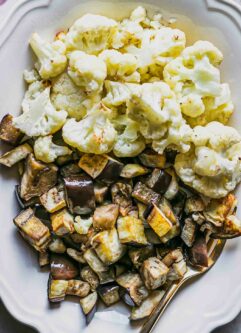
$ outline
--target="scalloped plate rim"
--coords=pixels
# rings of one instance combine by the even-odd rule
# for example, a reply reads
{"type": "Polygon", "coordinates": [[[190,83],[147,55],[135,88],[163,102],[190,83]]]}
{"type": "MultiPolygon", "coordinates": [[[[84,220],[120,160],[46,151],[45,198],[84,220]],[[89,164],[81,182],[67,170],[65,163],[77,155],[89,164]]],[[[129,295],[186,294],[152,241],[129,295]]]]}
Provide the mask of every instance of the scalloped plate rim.
{"type": "MultiPolygon", "coordinates": [[[[31,317],[31,311],[24,309],[18,301],[11,291],[11,287],[7,283],[7,282],[2,275],[0,278],[0,296],[4,304],[10,313],[18,320],[23,323],[32,327],[37,330],[41,333],[45,333],[47,328],[49,333],[57,333],[57,329],[56,329],[48,322],[44,321],[44,318],[39,318],[35,315],[31,317]]],[[[241,291],[241,283],[239,287],[235,292],[230,298],[230,302],[226,303],[226,307],[222,307],[222,310],[214,315],[209,317],[205,317],[205,319],[202,323],[197,329],[199,329],[204,333],[208,333],[219,326],[223,325],[229,322],[237,316],[241,309],[241,301],[240,297],[241,291]]],[[[241,3],[237,3],[233,0],[221,0],[219,1],[215,0],[215,2],[219,2],[221,4],[225,4],[233,9],[238,10],[241,14],[241,3]]],[[[37,7],[36,2],[40,1],[31,0],[34,3],[33,7],[23,14],[23,16],[27,13],[33,9],[37,7]]],[[[14,18],[14,13],[13,16],[8,18],[10,20],[14,18]]],[[[209,6],[209,0],[205,1],[209,6]]],[[[49,0],[50,4],[52,0],[49,0]]],[[[9,37],[8,35],[6,39],[9,37]]]]}

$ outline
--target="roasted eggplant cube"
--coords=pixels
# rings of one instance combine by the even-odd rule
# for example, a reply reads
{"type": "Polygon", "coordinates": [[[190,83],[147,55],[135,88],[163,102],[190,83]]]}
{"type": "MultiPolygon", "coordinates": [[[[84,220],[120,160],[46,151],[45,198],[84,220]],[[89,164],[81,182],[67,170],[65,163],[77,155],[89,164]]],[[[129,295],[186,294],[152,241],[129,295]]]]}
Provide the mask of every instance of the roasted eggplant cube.
{"type": "Polygon", "coordinates": [[[175,159],[178,153],[178,151],[173,149],[168,149],[170,148],[166,149],[165,148],[165,152],[166,162],[170,164],[174,164],[175,163],[175,159]]]}
{"type": "Polygon", "coordinates": [[[85,263],[85,261],[83,257],[83,253],[75,249],[71,248],[67,248],[67,251],[66,252],[70,258],[71,257],[74,260],[81,264],[85,263]]]}
{"type": "Polygon", "coordinates": [[[139,269],[143,262],[150,257],[153,257],[155,254],[155,250],[153,246],[151,245],[145,247],[144,248],[136,249],[133,248],[129,249],[128,254],[130,258],[132,263],[136,269],[139,269]]]}
{"type": "Polygon", "coordinates": [[[51,276],[50,276],[48,284],[48,298],[50,302],[54,302],[54,303],[63,301],[65,299],[66,293],[68,286],[68,281],[64,280],[53,280],[51,276]]]}
{"type": "Polygon", "coordinates": [[[174,212],[170,203],[164,196],[157,205],[158,207],[164,214],[174,225],[177,224],[178,220],[174,213],[174,212]]]}
{"type": "Polygon", "coordinates": [[[120,213],[122,216],[126,216],[131,208],[132,206],[132,200],[131,196],[132,190],[132,186],[128,183],[119,181],[119,182],[116,183],[112,185],[111,189],[112,201],[115,204],[119,205],[120,213]]]}
{"type": "Polygon", "coordinates": [[[97,183],[95,183],[94,186],[94,191],[95,199],[96,203],[101,204],[105,201],[107,195],[109,190],[108,186],[103,184],[97,183]]]}
{"type": "Polygon", "coordinates": [[[97,309],[97,305],[98,297],[97,293],[95,291],[93,292],[87,296],[81,299],[80,300],[80,304],[82,308],[84,314],[86,318],[86,324],[88,325],[91,321],[92,320],[97,309]]]}
{"type": "Polygon", "coordinates": [[[84,254],[84,258],[88,264],[97,275],[99,276],[99,274],[104,272],[108,271],[108,266],[103,263],[99,258],[96,253],[94,249],[87,249],[84,254]]]}
{"type": "Polygon", "coordinates": [[[115,284],[110,284],[108,285],[102,285],[97,288],[97,291],[100,297],[106,306],[110,306],[115,303],[117,303],[120,299],[119,290],[119,286],[115,284]]]}
{"type": "Polygon", "coordinates": [[[16,128],[13,124],[13,116],[9,114],[6,114],[2,119],[0,125],[0,139],[5,142],[15,146],[16,145],[19,143],[23,136],[23,135],[20,130],[16,128]]]}
{"type": "Polygon", "coordinates": [[[171,204],[173,208],[173,210],[175,214],[178,218],[181,218],[183,214],[186,200],[187,198],[187,193],[183,190],[179,190],[175,197],[171,200],[171,204]]]}
{"type": "Polygon", "coordinates": [[[54,254],[56,255],[51,255],[51,262],[50,260],[51,268],[51,275],[54,279],[59,280],[69,280],[73,279],[79,275],[79,273],[78,266],[69,258],[65,256],[54,254]]]}
{"type": "Polygon", "coordinates": [[[66,205],[66,203],[64,195],[64,191],[57,187],[54,187],[40,197],[40,202],[49,213],[53,213],[65,207],[66,205]]]}
{"type": "Polygon", "coordinates": [[[150,316],[153,311],[159,303],[163,297],[165,293],[164,291],[156,290],[154,291],[152,291],[149,297],[144,300],[142,304],[138,307],[134,307],[132,310],[130,318],[132,320],[140,320],[150,316]]]}
{"type": "Polygon", "coordinates": [[[241,235],[241,221],[234,215],[229,215],[226,219],[222,228],[217,228],[218,230],[212,233],[211,233],[210,237],[216,239],[230,239],[238,237],[241,235]]]}
{"type": "Polygon", "coordinates": [[[174,263],[179,262],[182,260],[183,260],[183,254],[181,249],[179,248],[172,250],[167,253],[162,259],[162,262],[168,267],[172,266],[174,263]]]}
{"type": "Polygon", "coordinates": [[[146,149],[145,151],[141,153],[138,157],[140,161],[143,165],[147,167],[158,168],[162,168],[164,167],[166,162],[166,158],[165,155],[160,155],[150,149],[146,149]]]}
{"type": "Polygon", "coordinates": [[[153,208],[150,213],[148,217],[147,216],[147,221],[150,226],[160,238],[164,236],[172,229],[173,225],[172,223],[160,209],[155,205],[153,205],[153,208]]]}
{"type": "Polygon", "coordinates": [[[117,231],[114,227],[112,230],[108,230],[100,232],[92,238],[92,243],[98,256],[101,260],[101,261],[107,265],[113,264],[117,261],[125,254],[126,248],[122,243],[121,245],[118,235],[117,231]]]}
{"type": "Polygon", "coordinates": [[[97,207],[94,213],[93,218],[93,225],[95,229],[100,230],[107,230],[112,229],[115,227],[116,221],[118,217],[119,211],[119,206],[115,204],[110,204],[106,205],[97,207]]]}
{"type": "Polygon", "coordinates": [[[159,194],[155,192],[144,184],[140,182],[138,182],[135,186],[133,191],[132,193],[132,197],[141,202],[147,205],[151,203],[157,203],[160,199],[161,198],[159,194]]]}
{"type": "Polygon", "coordinates": [[[65,188],[65,194],[67,203],[69,208],[72,213],[83,215],[92,213],[95,208],[95,201],[94,188],[93,183],[90,177],[86,175],[77,175],[64,178],[65,188]]]}
{"type": "Polygon", "coordinates": [[[222,227],[227,217],[233,214],[236,209],[237,205],[237,200],[235,196],[231,193],[230,193],[225,197],[220,199],[212,200],[210,202],[203,212],[206,221],[211,223],[215,226],[218,227],[222,227]]]}
{"type": "Polygon", "coordinates": [[[66,165],[65,164],[62,168],[61,166],[60,173],[63,178],[64,178],[72,176],[80,175],[82,171],[76,163],[71,163],[66,165]]]}
{"type": "Polygon", "coordinates": [[[39,265],[41,268],[46,266],[50,264],[50,257],[48,252],[39,252],[39,258],[38,256],[39,265]]]}
{"type": "Polygon", "coordinates": [[[195,241],[192,247],[189,249],[188,254],[189,260],[191,264],[195,266],[208,267],[208,255],[207,246],[205,238],[203,234],[199,233],[197,236],[195,241]]]}
{"type": "Polygon", "coordinates": [[[158,236],[153,230],[154,229],[148,228],[146,228],[145,231],[145,235],[147,240],[149,244],[158,245],[162,244],[162,242],[160,238],[158,236]]]}
{"type": "Polygon", "coordinates": [[[21,181],[20,194],[21,198],[27,201],[34,197],[38,197],[45,193],[53,187],[54,187],[57,182],[57,174],[58,168],[53,164],[46,164],[36,160],[31,153],[27,158],[25,165],[25,170],[21,181]]]}
{"type": "Polygon", "coordinates": [[[122,217],[118,218],[117,224],[117,228],[120,241],[122,244],[126,244],[140,246],[147,245],[147,240],[145,235],[144,228],[142,221],[132,216],[124,216],[126,217],[122,217]]]}
{"type": "Polygon", "coordinates": [[[120,176],[122,170],[124,166],[123,163],[120,162],[108,156],[108,161],[105,167],[98,177],[96,179],[106,184],[110,184],[115,182],[116,181],[117,181],[120,176]]]}
{"type": "Polygon", "coordinates": [[[160,237],[161,242],[165,244],[166,243],[173,239],[181,234],[181,228],[179,222],[178,223],[174,225],[170,231],[166,234],[164,236],[160,237]]]}
{"type": "Polygon", "coordinates": [[[170,281],[174,281],[182,279],[187,271],[187,267],[186,263],[184,259],[182,259],[182,260],[173,264],[169,271],[167,275],[167,280],[170,281]]]}
{"type": "Polygon", "coordinates": [[[163,170],[155,168],[152,173],[148,178],[146,182],[146,185],[154,191],[161,194],[164,194],[167,190],[170,184],[172,179],[171,175],[163,170]]]}
{"type": "Polygon", "coordinates": [[[74,219],[72,215],[65,209],[62,209],[62,210],[55,213],[51,214],[51,220],[52,228],[54,233],[59,236],[63,236],[74,232],[74,219]]]}
{"type": "Polygon", "coordinates": [[[91,289],[92,290],[96,290],[100,283],[98,276],[89,266],[85,266],[81,269],[80,274],[81,278],[90,285],[91,289]]]}
{"type": "Polygon", "coordinates": [[[68,285],[66,293],[68,295],[77,296],[83,298],[81,297],[85,297],[89,294],[90,290],[90,285],[86,282],[84,282],[80,280],[69,280],[68,283],[68,285]]]}
{"type": "Polygon", "coordinates": [[[86,154],[84,154],[80,159],[79,164],[78,162],[79,167],[83,170],[90,176],[94,179],[96,178],[102,173],[108,162],[108,156],[104,155],[86,154]]]}
{"type": "Polygon", "coordinates": [[[195,240],[195,238],[197,231],[197,227],[198,227],[196,223],[191,219],[193,218],[186,218],[184,222],[184,225],[181,233],[181,237],[184,243],[189,247],[191,247],[193,244],[195,240]]]}
{"type": "Polygon", "coordinates": [[[156,257],[150,257],[144,261],[141,267],[141,273],[144,283],[147,288],[147,289],[152,290],[156,289],[163,285],[166,281],[167,276],[169,269],[161,260],[156,257]]]}
{"type": "Polygon", "coordinates": [[[88,234],[93,223],[93,219],[92,217],[86,218],[81,218],[81,216],[76,216],[75,218],[74,225],[75,231],[80,235],[88,235],[88,234]]]}
{"type": "Polygon", "coordinates": [[[47,226],[44,225],[41,220],[36,217],[32,208],[28,208],[20,213],[14,220],[15,225],[18,227],[19,231],[25,240],[33,246],[37,251],[41,252],[45,252],[51,240],[51,236],[50,231],[47,226]]]}
{"type": "Polygon", "coordinates": [[[171,181],[164,195],[166,199],[170,200],[174,199],[176,195],[177,195],[179,190],[179,186],[177,176],[174,170],[173,169],[169,169],[165,171],[170,174],[172,178],[171,177],[171,181]]]}
{"type": "MultiPolygon", "coordinates": [[[[29,207],[33,207],[40,204],[39,199],[38,197],[34,197],[31,199],[27,201],[23,200],[20,196],[20,185],[15,185],[15,195],[18,203],[20,207],[20,208],[24,209],[29,207]]],[[[35,210],[36,212],[36,209],[35,210]]]]}
{"type": "Polygon", "coordinates": [[[149,169],[146,168],[141,165],[137,164],[126,164],[122,170],[122,171],[120,175],[121,177],[129,179],[133,179],[131,178],[142,176],[148,173],[149,173],[149,169]]]}
{"type": "Polygon", "coordinates": [[[66,247],[62,239],[58,238],[54,237],[48,247],[51,252],[61,254],[66,252],[66,247]]]}
{"type": "Polygon", "coordinates": [[[29,144],[25,143],[9,151],[0,157],[0,164],[4,165],[8,167],[12,167],[15,164],[21,161],[27,157],[31,152],[32,154],[32,148],[29,144]]]}
{"type": "Polygon", "coordinates": [[[197,196],[191,196],[186,200],[185,207],[185,212],[188,216],[189,215],[195,212],[200,212],[204,211],[205,207],[205,205],[201,197],[197,196]]]}
{"type": "Polygon", "coordinates": [[[128,272],[119,276],[116,280],[116,281],[119,285],[121,287],[120,294],[122,299],[129,305],[133,306],[135,305],[140,306],[144,299],[148,297],[149,294],[148,291],[144,285],[139,273],[128,272]]]}

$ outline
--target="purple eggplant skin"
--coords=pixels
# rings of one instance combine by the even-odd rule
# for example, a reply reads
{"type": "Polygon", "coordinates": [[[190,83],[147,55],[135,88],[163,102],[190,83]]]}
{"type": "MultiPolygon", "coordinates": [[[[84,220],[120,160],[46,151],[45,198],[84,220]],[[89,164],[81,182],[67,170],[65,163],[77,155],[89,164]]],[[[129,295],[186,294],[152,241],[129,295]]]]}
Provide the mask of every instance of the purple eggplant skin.
{"type": "Polygon", "coordinates": [[[175,214],[179,219],[182,218],[183,213],[184,211],[185,205],[187,198],[187,193],[183,190],[179,190],[175,197],[171,200],[171,204],[174,212],[175,214]]]}
{"type": "Polygon", "coordinates": [[[188,255],[190,263],[195,266],[208,267],[208,255],[207,246],[206,242],[205,237],[203,234],[199,233],[197,236],[193,245],[188,251],[188,255]]]}
{"type": "Polygon", "coordinates": [[[95,208],[95,200],[94,187],[92,179],[87,175],[82,174],[80,175],[75,175],[64,178],[65,188],[65,194],[67,203],[69,208],[72,213],[83,215],[89,214],[93,212],[95,208]]]}
{"type": "Polygon", "coordinates": [[[79,275],[79,270],[77,266],[73,261],[68,258],[64,256],[53,254],[55,255],[51,255],[51,259],[50,263],[51,269],[51,275],[53,279],[62,280],[69,280],[73,279],[79,275]]]}
{"type": "Polygon", "coordinates": [[[34,205],[39,204],[39,198],[37,197],[35,197],[27,201],[23,200],[20,196],[20,185],[15,185],[15,195],[18,203],[20,207],[20,208],[24,209],[29,207],[33,207],[34,205]]]}
{"type": "Polygon", "coordinates": [[[101,173],[101,174],[95,179],[102,182],[106,184],[111,184],[118,180],[119,177],[124,166],[124,164],[123,163],[109,157],[108,156],[108,160],[107,164],[101,173]]]}
{"type": "Polygon", "coordinates": [[[97,291],[100,297],[105,304],[106,306],[110,306],[115,303],[119,301],[120,298],[119,293],[119,286],[115,283],[111,283],[107,284],[98,286],[97,291]]]}
{"type": "Polygon", "coordinates": [[[93,319],[95,314],[97,310],[97,305],[96,303],[89,313],[85,316],[86,320],[86,325],[89,325],[92,320],[93,319]]]}
{"type": "Polygon", "coordinates": [[[126,304],[131,307],[132,307],[136,306],[134,302],[130,296],[128,292],[125,288],[121,287],[119,287],[119,293],[120,297],[124,302],[126,304]]]}
{"type": "Polygon", "coordinates": [[[178,153],[178,151],[176,150],[171,149],[167,149],[164,151],[166,159],[166,163],[174,164],[175,163],[175,159],[178,153]]]}
{"type": "Polygon", "coordinates": [[[164,194],[167,190],[171,182],[172,178],[172,176],[164,170],[159,169],[155,168],[152,173],[148,178],[146,182],[146,185],[154,191],[161,194],[164,194]]]}

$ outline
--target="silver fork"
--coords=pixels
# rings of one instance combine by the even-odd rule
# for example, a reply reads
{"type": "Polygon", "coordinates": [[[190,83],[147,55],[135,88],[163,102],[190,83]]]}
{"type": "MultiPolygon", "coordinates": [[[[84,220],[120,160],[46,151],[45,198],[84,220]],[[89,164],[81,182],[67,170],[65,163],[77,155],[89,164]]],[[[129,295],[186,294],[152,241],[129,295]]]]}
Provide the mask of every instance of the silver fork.
{"type": "Polygon", "coordinates": [[[195,277],[203,274],[212,268],[217,261],[222,252],[226,241],[222,240],[210,239],[208,243],[208,267],[200,267],[188,265],[188,269],[186,273],[183,278],[179,281],[171,285],[166,291],[161,301],[160,302],[146,321],[143,326],[140,333],[148,333],[152,332],[154,328],[167,306],[170,302],[176,293],[183,284],[195,277]]]}

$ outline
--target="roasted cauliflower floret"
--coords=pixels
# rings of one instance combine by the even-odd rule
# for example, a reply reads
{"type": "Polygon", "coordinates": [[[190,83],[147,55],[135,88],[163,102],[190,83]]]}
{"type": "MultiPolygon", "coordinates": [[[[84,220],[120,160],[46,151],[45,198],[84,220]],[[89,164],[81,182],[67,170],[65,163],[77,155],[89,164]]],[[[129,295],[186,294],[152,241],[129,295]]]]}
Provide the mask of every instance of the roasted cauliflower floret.
{"type": "Polygon", "coordinates": [[[100,15],[86,14],[76,21],[74,23],[69,30],[66,36],[66,40],[67,48],[73,50],[80,50],[90,54],[97,54],[111,45],[112,39],[117,30],[117,22],[114,20],[100,15]]]}
{"type": "Polygon", "coordinates": [[[228,84],[221,84],[220,77],[220,72],[217,66],[221,63],[223,58],[222,54],[214,45],[209,42],[203,41],[198,41],[192,46],[188,47],[182,52],[181,56],[170,62],[164,69],[164,79],[176,93],[182,112],[191,126],[204,125],[212,121],[216,120],[226,124],[233,111],[233,103],[232,105],[230,90],[228,84]]]}
{"type": "Polygon", "coordinates": [[[67,63],[67,59],[65,54],[66,52],[66,46],[62,41],[58,40],[51,43],[43,40],[37,33],[33,33],[30,39],[30,44],[32,48],[38,59],[37,68],[40,74],[43,79],[49,79],[54,77],[58,75],[64,71],[66,67],[67,63]]]}
{"type": "Polygon", "coordinates": [[[119,117],[114,119],[113,123],[118,133],[117,139],[113,148],[114,154],[119,157],[131,157],[136,156],[144,150],[145,146],[145,141],[141,134],[140,135],[139,127],[138,123],[130,119],[125,115],[119,117]]]}
{"type": "Polygon", "coordinates": [[[67,73],[63,73],[52,81],[51,100],[57,111],[58,110],[64,110],[68,112],[69,117],[74,118],[78,120],[82,119],[86,114],[88,110],[92,109],[93,106],[100,101],[100,97],[98,94],[89,96],[79,87],[72,81],[67,73]]]}
{"type": "Polygon", "coordinates": [[[140,89],[132,92],[131,96],[127,104],[128,106],[128,116],[139,124],[141,133],[146,140],[153,140],[153,147],[158,153],[162,153],[166,147],[171,146],[176,148],[181,151],[188,151],[190,146],[189,144],[191,136],[191,129],[185,122],[182,117],[181,111],[174,94],[171,90],[168,85],[162,82],[156,82],[152,83],[146,83],[140,86],[140,89]]]}
{"type": "Polygon", "coordinates": [[[172,60],[179,56],[185,47],[186,41],[185,34],[181,31],[177,29],[173,29],[168,27],[162,27],[158,30],[152,29],[145,29],[142,31],[135,33],[135,36],[138,41],[137,45],[130,44],[125,47],[125,51],[136,56],[139,62],[138,69],[141,75],[141,79],[146,82],[148,80],[153,76],[162,77],[163,72],[163,68],[172,60]]]}
{"type": "Polygon", "coordinates": [[[105,50],[98,56],[106,63],[107,69],[107,74],[109,79],[118,80],[127,82],[131,82],[135,83],[140,81],[140,74],[136,71],[138,66],[138,64],[137,57],[131,54],[126,53],[124,54],[116,50],[105,50]]]}
{"type": "Polygon", "coordinates": [[[66,123],[63,128],[63,138],[65,142],[71,146],[76,148],[82,152],[98,154],[106,153],[111,151],[114,145],[116,138],[117,133],[114,127],[108,118],[110,110],[106,110],[105,108],[101,108],[95,110],[91,112],[82,120],[78,122],[74,119],[69,119],[66,123]]]}
{"type": "Polygon", "coordinates": [[[57,157],[61,156],[70,155],[72,152],[68,147],[62,146],[57,145],[52,142],[52,135],[44,137],[40,137],[35,141],[34,145],[34,149],[35,157],[39,160],[44,161],[42,162],[49,163],[54,162],[57,157]]]}
{"type": "Polygon", "coordinates": [[[19,129],[24,133],[29,136],[44,136],[55,133],[62,127],[66,120],[67,116],[67,112],[63,110],[57,112],[50,100],[50,88],[48,87],[34,97],[29,96],[28,103],[28,108],[25,109],[23,114],[13,119],[13,123],[15,127],[19,129]]]}
{"type": "Polygon", "coordinates": [[[94,55],[89,55],[81,51],[73,51],[69,56],[69,62],[68,73],[71,78],[75,84],[83,89],[85,93],[90,94],[94,94],[99,93],[102,89],[104,81],[107,75],[107,70],[105,62],[100,58],[99,58],[94,55]]]}
{"type": "Polygon", "coordinates": [[[117,82],[106,80],[105,83],[105,88],[107,93],[105,97],[105,98],[102,99],[102,102],[106,105],[110,107],[115,107],[120,106],[127,103],[127,102],[131,96],[132,91],[135,91],[139,89],[140,85],[132,83],[125,83],[117,82]]]}
{"type": "Polygon", "coordinates": [[[195,127],[192,136],[193,147],[187,154],[180,154],[176,157],[175,166],[176,171],[182,181],[192,187],[199,192],[211,198],[220,198],[225,196],[234,189],[241,179],[241,164],[240,160],[241,154],[241,137],[237,131],[233,128],[229,127],[217,122],[212,122],[204,127],[200,126],[195,127]]]}

